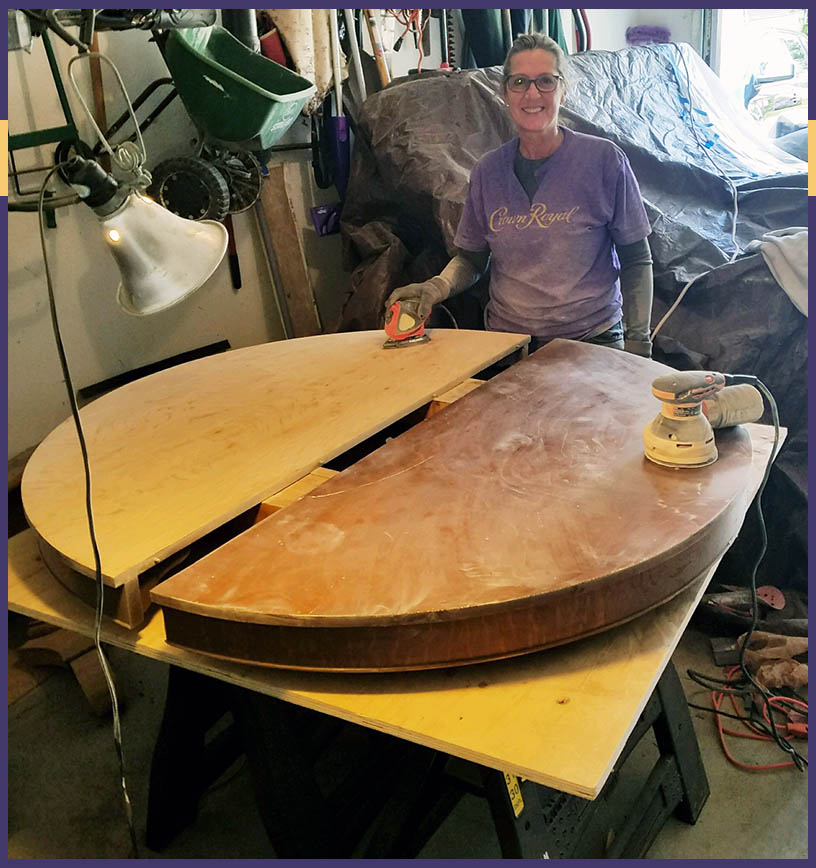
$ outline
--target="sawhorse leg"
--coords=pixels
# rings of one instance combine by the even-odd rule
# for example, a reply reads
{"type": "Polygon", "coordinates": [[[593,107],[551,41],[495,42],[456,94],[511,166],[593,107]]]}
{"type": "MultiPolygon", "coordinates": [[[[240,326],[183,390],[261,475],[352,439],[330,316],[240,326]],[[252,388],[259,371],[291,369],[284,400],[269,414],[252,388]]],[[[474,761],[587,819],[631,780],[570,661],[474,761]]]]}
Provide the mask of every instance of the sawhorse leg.
{"type": "MultiPolygon", "coordinates": [[[[361,742],[355,746],[352,767],[344,773],[318,777],[316,763],[324,742],[321,729],[347,726],[325,715],[245,689],[232,688],[231,706],[246,751],[261,819],[278,858],[345,858],[351,856],[364,833],[379,815],[386,814],[394,792],[405,786],[411,791],[421,776],[415,772],[430,765],[434,751],[373,730],[355,728],[361,742]]],[[[378,840],[386,847],[399,838],[404,828],[396,821],[402,814],[401,805],[407,799],[398,799],[398,805],[391,807],[396,819],[379,823],[378,840]]]]}
{"type": "Polygon", "coordinates": [[[206,790],[242,753],[233,724],[207,743],[207,733],[229,710],[229,686],[222,682],[176,666],[170,666],[164,714],[154,750],[150,776],[146,832],[146,843],[150,849],[161,851],[183,829],[195,820],[199,801],[206,790]]]}

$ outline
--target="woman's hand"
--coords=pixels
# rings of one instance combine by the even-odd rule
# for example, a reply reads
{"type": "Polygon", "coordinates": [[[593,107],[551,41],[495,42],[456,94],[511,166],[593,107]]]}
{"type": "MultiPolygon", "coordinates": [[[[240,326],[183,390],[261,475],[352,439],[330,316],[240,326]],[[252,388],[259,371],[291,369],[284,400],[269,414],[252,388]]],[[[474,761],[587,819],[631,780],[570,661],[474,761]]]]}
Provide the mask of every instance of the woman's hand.
{"type": "Polygon", "coordinates": [[[395,301],[400,300],[410,301],[415,308],[417,316],[423,320],[427,319],[434,305],[448,298],[450,291],[450,284],[442,276],[435,276],[427,281],[420,283],[414,283],[395,289],[389,296],[386,302],[386,313],[395,301]]]}
{"type": "Polygon", "coordinates": [[[429,316],[434,305],[471,287],[486,270],[490,260],[490,250],[470,251],[458,249],[457,255],[453,257],[440,274],[424,282],[410,284],[394,290],[386,301],[386,313],[395,301],[404,299],[413,302],[417,315],[424,320],[429,316]]]}

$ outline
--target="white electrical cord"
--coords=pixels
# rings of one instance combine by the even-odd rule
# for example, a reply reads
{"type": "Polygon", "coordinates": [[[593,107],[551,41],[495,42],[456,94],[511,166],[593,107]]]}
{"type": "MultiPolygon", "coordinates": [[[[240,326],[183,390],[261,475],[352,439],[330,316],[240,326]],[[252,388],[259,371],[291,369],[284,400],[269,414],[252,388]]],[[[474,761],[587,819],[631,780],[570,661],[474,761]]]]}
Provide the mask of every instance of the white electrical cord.
{"type": "Polygon", "coordinates": [[[151,182],[151,174],[143,168],[147,157],[146,150],[136,115],[124,84],[116,66],[107,56],[100,52],[83,52],[71,58],[68,63],[68,73],[75,95],[81,104],[100,142],[118,168],[134,176],[134,184],[139,187],[147,187],[151,182]],[[77,61],[84,58],[104,60],[112,70],[127,105],[128,111],[135,127],[138,144],[128,141],[118,145],[114,151],[97,124],[76,82],[72,68],[77,61]]]}

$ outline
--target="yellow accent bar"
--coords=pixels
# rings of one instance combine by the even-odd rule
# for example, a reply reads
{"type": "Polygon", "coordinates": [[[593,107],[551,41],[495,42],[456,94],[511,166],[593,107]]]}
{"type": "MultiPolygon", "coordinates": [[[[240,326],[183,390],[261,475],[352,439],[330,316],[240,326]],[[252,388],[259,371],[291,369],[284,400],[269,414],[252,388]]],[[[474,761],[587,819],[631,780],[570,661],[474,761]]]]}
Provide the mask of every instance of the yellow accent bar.
{"type": "MultiPolygon", "coordinates": [[[[3,162],[8,162],[8,120],[0,120],[0,147],[2,147],[6,158],[3,162]]],[[[8,176],[6,175],[0,182],[0,196],[8,197],[8,176]]]]}
{"type": "MultiPolygon", "coordinates": [[[[812,162],[816,162],[816,144],[814,144],[814,133],[816,133],[816,120],[808,120],[808,163],[812,162]]],[[[812,196],[816,195],[816,182],[810,181],[810,176],[808,173],[808,195],[812,196]]]]}

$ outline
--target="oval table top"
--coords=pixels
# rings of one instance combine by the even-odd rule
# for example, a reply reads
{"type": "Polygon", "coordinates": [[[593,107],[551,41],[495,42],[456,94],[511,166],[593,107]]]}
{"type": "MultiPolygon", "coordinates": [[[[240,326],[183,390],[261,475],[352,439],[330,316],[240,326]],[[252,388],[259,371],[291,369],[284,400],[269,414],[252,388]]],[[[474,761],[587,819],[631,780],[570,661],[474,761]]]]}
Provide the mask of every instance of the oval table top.
{"type": "Polygon", "coordinates": [[[525,652],[575,639],[632,618],[679,593],[727,549],[743,520],[752,449],[749,436],[740,428],[717,431],[720,459],[706,468],[670,469],[645,460],[640,432],[660,409],[650,390],[651,381],[669,368],[616,350],[559,339],[382,447],[281,512],[271,516],[152,590],[152,596],[164,609],[168,640],[226,657],[297,668],[381,670],[446,665],[525,652]]]}

